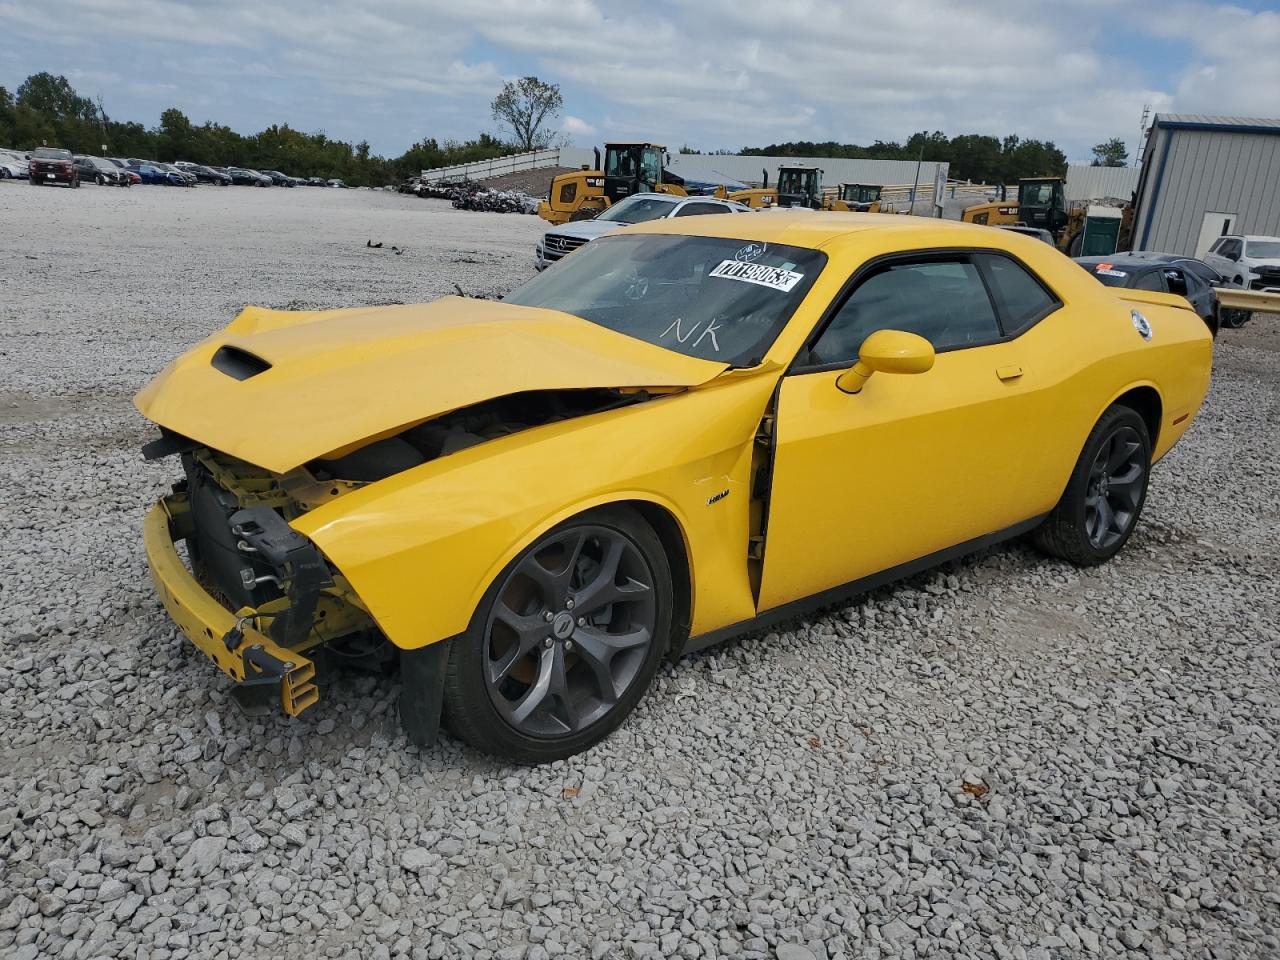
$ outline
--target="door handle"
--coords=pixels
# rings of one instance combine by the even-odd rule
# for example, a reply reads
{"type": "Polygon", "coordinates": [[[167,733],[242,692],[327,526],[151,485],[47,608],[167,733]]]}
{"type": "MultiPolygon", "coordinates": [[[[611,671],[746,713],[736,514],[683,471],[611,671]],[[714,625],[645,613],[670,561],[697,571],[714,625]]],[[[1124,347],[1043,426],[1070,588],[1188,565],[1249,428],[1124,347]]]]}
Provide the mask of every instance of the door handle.
{"type": "Polygon", "coordinates": [[[1006,365],[997,368],[996,373],[998,378],[1003,381],[1009,381],[1019,379],[1023,374],[1023,368],[1019,365],[1006,365]]]}

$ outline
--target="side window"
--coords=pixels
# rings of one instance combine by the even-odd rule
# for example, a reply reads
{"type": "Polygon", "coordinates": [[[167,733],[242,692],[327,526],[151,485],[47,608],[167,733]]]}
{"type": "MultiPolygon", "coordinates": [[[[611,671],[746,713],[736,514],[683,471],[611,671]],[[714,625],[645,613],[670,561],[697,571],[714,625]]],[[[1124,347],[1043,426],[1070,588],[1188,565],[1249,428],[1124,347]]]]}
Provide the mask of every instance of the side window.
{"type": "Polygon", "coordinates": [[[1169,292],[1183,296],[1188,296],[1199,288],[1191,273],[1175,268],[1163,270],[1163,275],[1169,292]]]}
{"type": "Polygon", "coordinates": [[[993,295],[1001,307],[1005,335],[1016,336],[1059,307],[1059,301],[1023,266],[1010,258],[996,255],[982,255],[980,259],[986,271],[993,295]]]}
{"type": "Polygon", "coordinates": [[[722,205],[703,202],[690,202],[683,205],[679,211],[674,215],[678,217],[711,214],[721,214],[730,212],[729,208],[722,205]]]}
{"type": "Polygon", "coordinates": [[[865,338],[879,329],[895,329],[915,333],[928,339],[937,351],[990,342],[1000,338],[1000,330],[992,304],[976,266],[966,258],[890,264],[873,273],[852,292],[820,336],[811,353],[811,363],[820,364],[854,361],[865,338]]]}
{"type": "Polygon", "coordinates": [[[1135,289],[1163,292],[1168,292],[1161,271],[1156,270],[1148,272],[1139,276],[1131,286],[1135,289]]]}
{"type": "Polygon", "coordinates": [[[1219,251],[1222,256],[1233,261],[1238,261],[1241,255],[1242,245],[1240,241],[1232,239],[1225,241],[1219,251]]]}

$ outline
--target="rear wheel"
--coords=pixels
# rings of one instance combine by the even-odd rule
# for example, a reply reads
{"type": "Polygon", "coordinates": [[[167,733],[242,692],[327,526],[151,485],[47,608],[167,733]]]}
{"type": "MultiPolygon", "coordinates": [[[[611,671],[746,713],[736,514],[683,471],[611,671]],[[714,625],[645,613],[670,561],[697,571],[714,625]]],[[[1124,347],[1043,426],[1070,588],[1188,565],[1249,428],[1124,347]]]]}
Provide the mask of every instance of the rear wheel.
{"type": "Polygon", "coordinates": [[[1133,409],[1116,405],[1107,410],[1089,435],[1061,499],[1044,523],[1032,536],[1036,545],[1047,553],[1081,566],[1091,566],[1109,559],[1124,546],[1136,525],[1145,501],[1151,462],[1151,444],[1145,422],[1133,409]]]}
{"type": "Polygon", "coordinates": [[[627,509],[612,507],[592,510],[551,530],[515,559],[494,582],[479,605],[467,632],[452,642],[444,678],[444,715],[453,732],[476,748],[526,763],[547,762],[574,755],[597,743],[622,723],[646,690],[668,645],[671,628],[672,594],[671,571],[661,543],[651,527],[627,509]]]}
{"type": "Polygon", "coordinates": [[[1231,308],[1220,310],[1220,316],[1221,326],[1231,329],[1237,329],[1245,325],[1250,316],[1248,311],[1231,308]]]}

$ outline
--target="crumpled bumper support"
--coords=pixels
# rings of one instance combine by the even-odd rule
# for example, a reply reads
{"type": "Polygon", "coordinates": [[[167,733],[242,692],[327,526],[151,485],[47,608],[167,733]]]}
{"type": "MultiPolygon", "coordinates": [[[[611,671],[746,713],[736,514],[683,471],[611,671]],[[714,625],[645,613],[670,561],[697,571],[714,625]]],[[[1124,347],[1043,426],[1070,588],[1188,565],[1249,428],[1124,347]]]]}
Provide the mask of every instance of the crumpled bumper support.
{"type": "Polygon", "coordinates": [[[165,497],[148,512],[143,527],[143,538],[153,583],[159,599],[185,636],[226,674],[237,682],[235,697],[244,708],[259,708],[277,698],[285,714],[295,717],[319,700],[314,663],[296,650],[280,646],[269,634],[256,628],[256,611],[246,608],[233,614],[203,589],[177,553],[175,541],[186,536],[189,523],[189,502],[184,492],[165,497]]]}

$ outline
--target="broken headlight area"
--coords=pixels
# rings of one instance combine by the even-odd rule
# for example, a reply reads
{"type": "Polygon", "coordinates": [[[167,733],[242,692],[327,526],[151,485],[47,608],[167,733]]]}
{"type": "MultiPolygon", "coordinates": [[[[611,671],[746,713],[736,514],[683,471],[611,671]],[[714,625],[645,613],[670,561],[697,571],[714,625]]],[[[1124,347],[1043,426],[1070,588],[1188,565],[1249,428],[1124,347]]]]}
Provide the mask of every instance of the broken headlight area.
{"type": "Polygon", "coordinates": [[[182,453],[185,479],[165,501],[171,539],[185,542],[190,572],[205,592],[236,618],[233,626],[220,636],[192,637],[207,654],[209,645],[221,645],[215,658],[238,683],[234,699],[249,712],[264,712],[278,696],[288,714],[296,714],[318,700],[313,671],[338,662],[381,668],[395,656],[354,591],[308,539],[294,530],[287,521],[357,485],[329,482],[322,485],[301,470],[280,477],[209,449],[195,448],[182,453]]]}

